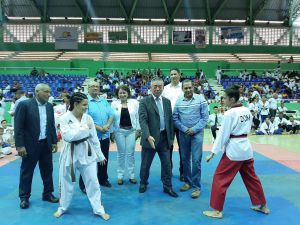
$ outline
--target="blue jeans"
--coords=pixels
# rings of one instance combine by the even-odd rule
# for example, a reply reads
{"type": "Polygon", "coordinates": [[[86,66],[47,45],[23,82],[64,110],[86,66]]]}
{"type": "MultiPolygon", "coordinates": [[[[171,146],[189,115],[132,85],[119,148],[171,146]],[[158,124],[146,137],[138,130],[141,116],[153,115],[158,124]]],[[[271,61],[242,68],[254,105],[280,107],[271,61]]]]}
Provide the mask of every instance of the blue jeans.
{"type": "Polygon", "coordinates": [[[195,189],[197,189],[201,190],[201,186],[200,182],[201,178],[201,164],[203,148],[203,131],[202,131],[198,133],[193,136],[186,135],[186,134],[180,131],[179,135],[180,141],[180,147],[182,152],[183,170],[185,181],[187,183],[195,189]],[[192,157],[192,170],[191,167],[191,155],[192,157]]]}

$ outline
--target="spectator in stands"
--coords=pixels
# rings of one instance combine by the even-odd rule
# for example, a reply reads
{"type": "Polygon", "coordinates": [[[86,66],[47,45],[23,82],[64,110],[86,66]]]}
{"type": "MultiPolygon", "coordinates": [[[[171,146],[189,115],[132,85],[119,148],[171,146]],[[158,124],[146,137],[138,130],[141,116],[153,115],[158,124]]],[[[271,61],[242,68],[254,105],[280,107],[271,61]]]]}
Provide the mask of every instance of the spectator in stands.
{"type": "Polygon", "coordinates": [[[282,131],[287,130],[287,126],[289,123],[289,122],[284,116],[283,112],[279,112],[277,118],[276,116],[274,120],[275,126],[279,126],[278,127],[283,129],[284,130],[282,131]]]}
{"type": "Polygon", "coordinates": [[[5,119],[1,121],[1,126],[4,130],[3,131],[3,141],[11,144],[14,142],[14,132],[13,127],[9,127],[7,126],[7,122],[5,119]]]}
{"type": "MultiPolygon", "coordinates": [[[[214,98],[215,98],[215,102],[218,103],[220,102],[221,98],[219,94],[219,92],[217,92],[214,98]]],[[[201,92],[200,91],[200,93],[201,93],[201,92]]]]}
{"type": "Polygon", "coordinates": [[[300,126],[300,122],[296,120],[295,120],[293,116],[290,116],[289,118],[289,122],[287,126],[287,132],[289,132],[291,134],[297,134],[299,131],[300,126]]]}
{"type": "Polygon", "coordinates": [[[276,124],[275,118],[273,115],[270,119],[270,121],[272,124],[274,130],[273,134],[278,134],[278,135],[283,133],[283,128],[280,128],[277,123],[276,124]]]}
{"type": "Polygon", "coordinates": [[[251,129],[252,131],[256,131],[259,127],[260,123],[260,121],[257,114],[256,114],[254,110],[250,110],[251,113],[253,118],[252,120],[252,124],[251,129]]]}
{"type": "Polygon", "coordinates": [[[5,87],[3,91],[3,95],[6,96],[9,92],[10,94],[11,87],[9,83],[10,82],[5,81],[7,82],[3,82],[6,84],[4,85],[5,87]]]}
{"type": "Polygon", "coordinates": [[[137,183],[134,170],[135,168],[135,161],[134,156],[136,140],[141,135],[139,121],[138,111],[139,105],[138,101],[134,99],[130,99],[130,88],[126,85],[122,85],[117,89],[116,94],[118,97],[118,99],[112,102],[111,106],[114,111],[114,133],[111,135],[115,137],[118,152],[117,153],[118,167],[117,172],[118,180],[118,184],[122,186],[126,168],[125,167],[126,164],[129,177],[129,182],[133,184],[137,183]]]}
{"type": "Polygon", "coordinates": [[[218,84],[221,84],[222,74],[222,72],[220,66],[218,66],[216,71],[216,75],[215,73],[218,84]]]}
{"type": "Polygon", "coordinates": [[[0,120],[1,122],[4,118],[4,117],[6,110],[6,104],[5,99],[2,94],[1,92],[0,94],[0,120]]]}
{"type": "MultiPolygon", "coordinates": [[[[182,87],[182,83],[180,81],[181,76],[180,75],[180,70],[177,68],[172,68],[171,67],[170,72],[171,83],[165,86],[163,91],[162,96],[165,97],[171,101],[172,112],[179,97],[183,95],[182,87]]],[[[184,182],[183,172],[183,168],[181,150],[179,134],[179,130],[178,128],[174,126],[174,131],[179,148],[178,151],[179,151],[180,161],[179,168],[180,176],[180,180],[184,182]]],[[[173,166],[172,156],[174,145],[172,145],[170,151],[170,152],[171,165],[173,169],[173,166]]]]}
{"type": "Polygon", "coordinates": [[[265,120],[269,115],[269,103],[264,95],[262,98],[262,100],[259,105],[260,115],[261,121],[263,124],[265,120]]]}
{"type": "Polygon", "coordinates": [[[103,69],[99,69],[96,73],[96,78],[101,79],[102,78],[104,74],[102,70],[103,69]]]}
{"type": "Polygon", "coordinates": [[[58,218],[67,211],[71,202],[74,191],[75,174],[75,170],[79,170],[84,180],[88,197],[93,209],[93,213],[100,216],[103,220],[108,220],[110,217],[105,211],[101,201],[101,193],[97,177],[97,162],[101,165],[106,164],[106,159],[101,151],[93,119],[85,113],[88,108],[88,100],[87,96],[81,93],[75,93],[70,100],[70,111],[66,112],[62,117],[61,124],[62,135],[64,140],[64,145],[61,152],[59,173],[60,189],[60,205],[58,209],[53,215],[58,218]]]}
{"type": "Polygon", "coordinates": [[[239,101],[243,106],[247,107],[249,103],[248,99],[244,90],[246,88],[242,86],[240,86],[239,90],[240,94],[240,98],[239,101]]]}
{"type": "Polygon", "coordinates": [[[270,117],[275,117],[277,111],[278,105],[277,107],[278,101],[278,94],[276,93],[268,100],[269,104],[269,109],[270,117]]]}
{"type": "Polygon", "coordinates": [[[13,86],[10,91],[12,92],[16,92],[17,90],[21,90],[22,89],[21,85],[18,81],[14,81],[13,84],[13,86]]]}
{"type": "Polygon", "coordinates": [[[257,75],[254,69],[251,74],[249,76],[249,80],[254,79],[258,78],[257,77],[257,75]],[[250,78],[250,76],[251,76],[251,77],[250,78]]]}
{"type": "Polygon", "coordinates": [[[266,119],[265,117],[265,121],[260,125],[259,131],[256,132],[257,135],[272,135],[274,132],[274,127],[272,123],[271,122],[269,117],[267,117],[266,119]]]}
{"type": "Polygon", "coordinates": [[[214,140],[216,139],[216,131],[220,128],[223,117],[223,116],[219,111],[219,110],[218,106],[214,106],[213,109],[213,114],[209,115],[208,124],[211,128],[211,130],[214,140]]]}
{"type": "MultiPolygon", "coordinates": [[[[99,83],[93,81],[88,84],[88,90],[89,94],[88,97],[89,105],[87,113],[92,117],[95,124],[96,129],[101,148],[102,151],[108,162],[104,165],[100,165],[98,162],[98,178],[100,185],[111,188],[112,186],[108,179],[108,164],[109,160],[110,128],[113,122],[113,116],[114,118],[113,112],[110,105],[107,100],[102,97],[99,97],[99,83]]],[[[85,186],[83,182],[81,176],[80,178],[79,185],[81,190],[86,194],[85,186]]]]}
{"type": "Polygon", "coordinates": [[[70,100],[71,96],[68,94],[66,95],[64,95],[63,98],[62,104],[57,104],[59,105],[54,106],[54,110],[55,124],[56,129],[57,127],[57,132],[59,132],[60,128],[60,121],[59,121],[61,116],[68,111],[68,110],[70,106],[70,100]]]}
{"type": "Polygon", "coordinates": [[[248,107],[251,112],[251,109],[254,113],[254,115],[259,117],[259,113],[257,112],[259,112],[259,108],[258,97],[255,97],[251,99],[250,102],[249,107],[248,107]]]}
{"type": "Polygon", "coordinates": [[[5,157],[3,156],[8,155],[12,153],[11,149],[11,145],[8,141],[7,139],[6,141],[4,136],[3,138],[4,132],[4,128],[2,127],[0,127],[0,158],[5,157]]]}
{"type": "Polygon", "coordinates": [[[79,92],[83,93],[82,92],[82,87],[78,84],[77,84],[75,89],[74,92],[74,93],[79,92]]]}
{"type": "Polygon", "coordinates": [[[38,75],[39,74],[37,69],[35,68],[37,67],[34,67],[31,72],[30,75],[34,77],[37,77],[38,75]]]}
{"type": "Polygon", "coordinates": [[[30,99],[34,97],[33,93],[32,92],[28,92],[26,96],[27,96],[28,99],[30,99]]]}
{"type": "Polygon", "coordinates": [[[182,157],[184,177],[185,184],[181,187],[180,191],[186,191],[192,188],[193,189],[191,195],[192,198],[197,198],[200,196],[201,188],[200,179],[201,181],[201,165],[203,142],[203,130],[207,123],[209,115],[208,114],[208,106],[205,98],[201,95],[194,94],[194,89],[192,80],[184,80],[182,83],[182,88],[184,95],[179,97],[174,107],[173,115],[174,125],[178,128],[179,132],[180,146],[182,153],[182,157]],[[192,157],[192,167],[191,164],[191,155],[192,157]]]}
{"type": "Polygon", "coordinates": [[[288,63],[293,63],[294,61],[293,55],[292,57],[291,55],[288,61],[288,63]]]}
{"type": "Polygon", "coordinates": [[[18,90],[15,94],[15,98],[16,100],[14,106],[13,111],[11,115],[14,116],[16,110],[20,102],[21,102],[28,99],[26,96],[26,92],[25,92],[22,90],[18,90]]]}
{"type": "Polygon", "coordinates": [[[278,114],[279,113],[281,113],[285,114],[286,113],[288,109],[286,108],[284,104],[285,104],[284,101],[281,101],[280,105],[277,109],[278,114]]]}

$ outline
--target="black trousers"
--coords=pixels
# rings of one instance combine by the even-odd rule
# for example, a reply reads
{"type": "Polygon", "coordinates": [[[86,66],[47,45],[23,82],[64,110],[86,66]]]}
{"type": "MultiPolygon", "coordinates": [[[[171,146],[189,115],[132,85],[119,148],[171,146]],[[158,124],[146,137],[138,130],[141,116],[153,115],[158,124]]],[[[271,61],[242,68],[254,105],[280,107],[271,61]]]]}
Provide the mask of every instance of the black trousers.
{"type": "Polygon", "coordinates": [[[216,139],[216,131],[220,129],[216,127],[218,126],[213,125],[215,126],[211,126],[211,131],[214,139],[216,139]]]}
{"type": "MultiPolygon", "coordinates": [[[[108,162],[104,163],[106,164],[101,166],[100,163],[97,163],[98,170],[97,171],[98,180],[100,184],[104,184],[108,179],[108,175],[107,170],[108,170],[109,154],[109,149],[110,141],[108,137],[107,139],[101,140],[99,140],[100,144],[101,150],[107,161],[108,162]]],[[[85,189],[85,186],[82,178],[80,174],[79,182],[79,186],[81,190],[85,189]]]]}
{"type": "Polygon", "coordinates": [[[287,125],[287,129],[286,127],[287,132],[293,131],[293,135],[294,134],[300,129],[300,126],[298,125],[294,126],[290,125],[287,125]]]}
{"type": "MultiPolygon", "coordinates": [[[[179,168],[180,176],[183,175],[183,166],[182,161],[181,150],[180,145],[179,134],[179,130],[176,128],[174,128],[174,133],[176,136],[177,141],[178,145],[179,157],[180,157],[179,168]]],[[[174,146],[173,144],[170,149],[170,156],[171,164],[171,168],[173,168],[173,162],[172,157],[174,146]]]]}
{"type": "Polygon", "coordinates": [[[28,154],[27,156],[22,158],[22,161],[20,171],[19,191],[19,195],[20,199],[29,199],[31,195],[31,191],[32,181],[34,170],[38,162],[39,166],[40,172],[44,187],[43,192],[43,196],[46,196],[52,193],[54,190],[52,173],[53,173],[52,151],[48,147],[47,140],[36,143],[35,149],[32,150],[33,154],[28,154]]]}
{"type": "Polygon", "coordinates": [[[276,115],[276,110],[272,109],[269,109],[269,113],[270,117],[275,117],[276,115]]]}
{"type": "Polygon", "coordinates": [[[148,180],[150,173],[150,168],[154,157],[156,153],[157,152],[159,156],[161,164],[161,179],[163,183],[163,186],[168,189],[172,187],[171,177],[172,177],[171,167],[170,152],[167,141],[167,136],[165,131],[162,131],[160,135],[160,140],[158,144],[157,145],[156,149],[142,147],[141,158],[142,156],[140,171],[140,183],[146,185],[148,184],[148,180]]]}

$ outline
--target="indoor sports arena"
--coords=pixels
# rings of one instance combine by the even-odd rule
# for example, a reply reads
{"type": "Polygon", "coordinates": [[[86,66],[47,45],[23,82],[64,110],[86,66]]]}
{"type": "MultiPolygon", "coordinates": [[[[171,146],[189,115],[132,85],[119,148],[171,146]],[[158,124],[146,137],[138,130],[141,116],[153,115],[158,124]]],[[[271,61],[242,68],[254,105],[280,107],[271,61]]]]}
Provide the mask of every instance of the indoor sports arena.
{"type": "Polygon", "coordinates": [[[299,223],[300,211],[300,0],[47,0],[0,0],[0,193],[1,224],[35,225],[72,224],[151,225],[156,224],[185,225],[212,224],[233,225],[237,224],[294,225],[299,223]]]}

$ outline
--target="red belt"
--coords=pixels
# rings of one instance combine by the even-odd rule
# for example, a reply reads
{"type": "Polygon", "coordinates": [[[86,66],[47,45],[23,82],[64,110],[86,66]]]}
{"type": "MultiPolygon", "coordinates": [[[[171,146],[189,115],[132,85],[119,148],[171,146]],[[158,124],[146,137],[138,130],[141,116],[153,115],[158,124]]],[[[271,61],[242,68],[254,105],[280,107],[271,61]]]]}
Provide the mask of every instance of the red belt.
{"type": "Polygon", "coordinates": [[[243,134],[239,135],[230,135],[230,138],[246,138],[247,136],[247,134],[243,134]]]}

